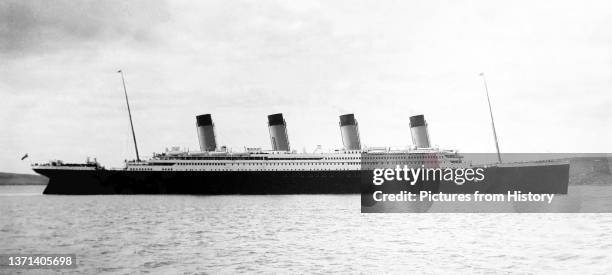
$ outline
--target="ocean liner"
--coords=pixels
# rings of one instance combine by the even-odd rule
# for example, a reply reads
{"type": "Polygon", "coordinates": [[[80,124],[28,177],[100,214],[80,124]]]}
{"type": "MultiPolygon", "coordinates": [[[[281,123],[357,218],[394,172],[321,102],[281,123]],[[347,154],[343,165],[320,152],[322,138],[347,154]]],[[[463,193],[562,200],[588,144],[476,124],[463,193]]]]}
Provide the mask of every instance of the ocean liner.
{"type": "MultiPolygon", "coordinates": [[[[146,160],[140,159],[132,122],[127,92],[123,83],[136,154],[136,160],[126,161],[123,168],[105,168],[94,159],[81,163],[65,163],[59,160],[31,165],[34,171],[49,178],[44,194],[201,194],[208,195],[231,194],[339,194],[372,192],[372,171],[377,168],[391,168],[399,166],[418,167],[444,167],[457,168],[470,166],[457,151],[433,148],[430,143],[427,123],[423,115],[411,116],[409,122],[413,146],[403,149],[393,149],[386,147],[362,148],[357,121],[353,113],[339,116],[339,125],[343,148],[328,152],[299,153],[291,149],[285,120],[282,113],[268,115],[268,128],[270,136],[271,150],[263,150],[259,148],[247,148],[242,152],[233,152],[225,147],[217,145],[214,123],[210,114],[196,116],[196,125],[200,151],[182,151],[177,148],[156,154],[146,160]]],[[[409,187],[412,191],[423,190],[450,192],[470,192],[477,190],[483,193],[504,193],[510,190],[523,192],[567,194],[569,163],[561,161],[527,162],[521,163],[501,163],[501,157],[498,162],[484,166],[485,181],[478,184],[459,186],[437,182],[421,182],[409,187]]]]}
{"type": "MultiPolygon", "coordinates": [[[[298,153],[290,148],[286,123],[281,113],[267,116],[272,150],[263,150],[259,148],[248,148],[243,152],[232,152],[224,147],[218,148],[211,114],[200,115],[196,117],[197,132],[199,137],[200,151],[181,151],[176,148],[163,153],[155,154],[150,159],[127,161],[124,168],[104,168],[96,160],[80,164],[65,163],[58,161],[33,165],[34,171],[51,179],[43,193],[51,194],[282,194],[360,193],[364,184],[371,184],[373,168],[404,166],[415,167],[462,167],[469,166],[458,152],[453,150],[442,150],[431,147],[426,123],[423,115],[410,117],[410,126],[414,147],[396,150],[387,147],[361,148],[357,121],[353,114],[341,115],[339,125],[344,148],[328,152],[298,153]]],[[[565,194],[567,190],[569,164],[565,162],[548,162],[539,162],[491,164],[485,167],[485,182],[477,185],[481,192],[505,192],[509,190],[520,190],[524,192],[565,194]]],[[[456,187],[448,186],[448,191],[465,190],[466,186],[456,187]]],[[[443,187],[430,183],[432,190],[436,191],[443,187]]],[[[425,188],[423,183],[412,188],[425,188]]]]}

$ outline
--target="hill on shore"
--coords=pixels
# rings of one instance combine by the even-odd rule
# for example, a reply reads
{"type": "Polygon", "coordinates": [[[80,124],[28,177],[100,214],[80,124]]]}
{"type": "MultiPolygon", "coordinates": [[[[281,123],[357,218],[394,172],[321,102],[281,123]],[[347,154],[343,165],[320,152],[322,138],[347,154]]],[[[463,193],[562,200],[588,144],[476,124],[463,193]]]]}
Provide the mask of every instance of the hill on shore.
{"type": "Polygon", "coordinates": [[[46,185],[48,182],[48,178],[38,175],[28,174],[24,174],[10,173],[0,172],[0,185],[46,185]]]}
{"type": "MultiPolygon", "coordinates": [[[[569,182],[570,185],[612,185],[612,159],[605,157],[575,157],[567,159],[570,161],[569,182]]],[[[24,174],[0,172],[0,185],[46,185],[48,182],[48,178],[39,175],[29,174],[24,174]]]]}
{"type": "Polygon", "coordinates": [[[612,159],[605,157],[578,157],[570,159],[569,184],[572,185],[612,185],[612,159]]]}

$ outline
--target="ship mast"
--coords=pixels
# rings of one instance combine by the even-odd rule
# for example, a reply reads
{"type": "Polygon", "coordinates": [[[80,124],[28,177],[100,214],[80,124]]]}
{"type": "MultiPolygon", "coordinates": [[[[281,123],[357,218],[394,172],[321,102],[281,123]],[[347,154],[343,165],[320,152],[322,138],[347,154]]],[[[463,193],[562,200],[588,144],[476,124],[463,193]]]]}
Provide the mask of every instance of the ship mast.
{"type": "Polygon", "coordinates": [[[121,75],[124,91],[127,107],[130,123],[133,139],[135,148],[136,156],[137,161],[140,162],[139,154],[136,139],[131,113],[128,97],[125,83],[124,76],[122,70],[118,70],[117,72],[121,75]]]}
{"type": "Polygon", "coordinates": [[[490,100],[489,95],[488,88],[486,80],[484,73],[480,73],[480,77],[481,76],[483,80],[487,98],[491,121],[494,139],[497,152],[498,162],[502,164],[502,161],[496,131],[490,100]]]}

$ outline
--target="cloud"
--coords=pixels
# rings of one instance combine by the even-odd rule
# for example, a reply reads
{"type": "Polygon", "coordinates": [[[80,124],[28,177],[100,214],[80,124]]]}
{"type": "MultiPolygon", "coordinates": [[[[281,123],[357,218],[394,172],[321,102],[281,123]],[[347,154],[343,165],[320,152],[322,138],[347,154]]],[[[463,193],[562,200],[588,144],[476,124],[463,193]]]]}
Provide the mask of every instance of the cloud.
{"type": "Polygon", "coordinates": [[[166,4],[163,0],[146,1],[142,0],[132,1],[121,1],[117,0],[107,1],[81,1],[59,0],[55,1],[35,0],[9,0],[0,2],[0,54],[10,57],[16,57],[67,50],[87,46],[94,48],[96,43],[114,40],[126,40],[132,42],[147,42],[155,39],[154,26],[169,20],[166,4]]]}
{"type": "Polygon", "coordinates": [[[432,142],[443,147],[480,152],[494,150],[486,101],[479,72],[487,73],[502,151],[607,151],[612,133],[600,125],[609,125],[611,63],[610,4],[604,1],[581,4],[569,1],[554,3],[470,1],[456,2],[299,1],[289,0],[124,1],[8,0],[0,2],[0,107],[1,143],[7,148],[0,160],[0,170],[30,172],[26,162],[14,162],[27,151],[31,160],[61,159],[80,161],[90,154],[110,166],[122,165],[123,159],[134,156],[118,68],[125,72],[139,145],[143,154],[171,145],[197,146],[193,116],[212,112],[218,131],[219,143],[235,148],[269,145],[265,115],[283,111],[289,123],[291,141],[295,148],[314,148],[318,143],[330,148],[341,145],[337,127],[338,114],[353,111],[359,121],[363,144],[384,146],[410,144],[408,116],[423,113],[430,123],[432,142]],[[585,132],[597,137],[583,143],[585,132]]]}

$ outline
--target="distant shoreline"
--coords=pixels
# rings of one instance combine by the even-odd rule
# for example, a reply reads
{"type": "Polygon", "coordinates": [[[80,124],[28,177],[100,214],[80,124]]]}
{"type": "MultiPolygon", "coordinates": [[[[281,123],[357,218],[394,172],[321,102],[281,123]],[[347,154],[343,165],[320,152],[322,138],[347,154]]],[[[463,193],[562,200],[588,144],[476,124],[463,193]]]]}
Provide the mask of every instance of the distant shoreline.
{"type": "MultiPolygon", "coordinates": [[[[569,185],[592,185],[599,186],[612,185],[612,159],[605,157],[597,157],[593,158],[585,157],[569,158],[570,164],[569,185]]],[[[27,174],[0,172],[0,186],[11,185],[46,185],[49,180],[44,176],[33,174],[27,174]]]]}
{"type": "Polygon", "coordinates": [[[27,174],[12,173],[0,172],[0,185],[46,185],[48,182],[48,178],[39,175],[27,174]]]}

